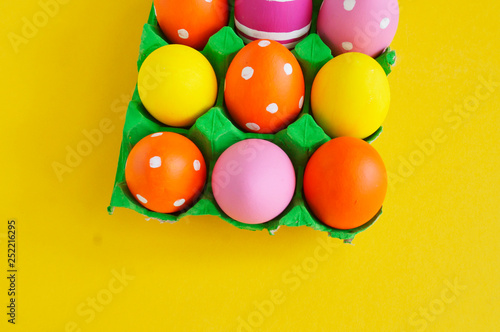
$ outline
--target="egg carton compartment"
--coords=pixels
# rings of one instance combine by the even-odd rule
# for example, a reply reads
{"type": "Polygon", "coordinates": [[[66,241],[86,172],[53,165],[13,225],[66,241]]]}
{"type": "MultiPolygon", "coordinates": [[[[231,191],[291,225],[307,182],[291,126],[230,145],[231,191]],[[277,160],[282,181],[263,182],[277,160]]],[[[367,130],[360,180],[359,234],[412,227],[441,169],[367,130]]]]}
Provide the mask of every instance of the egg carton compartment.
{"type": "MultiPolygon", "coordinates": [[[[333,58],[330,50],[321,40],[315,32],[317,14],[322,1],[314,0],[313,21],[309,35],[297,45],[292,52],[299,62],[303,71],[306,86],[304,106],[298,118],[286,128],[275,134],[248,133],[241,130],[230,118],[224,105],[224,82],[226,72],[233,58],[244,46],[243,42],[234,30],[234,1],[230,1],[231,11],[228,25],[212,36],[202,53],[210,62],[216,74],[219,89],[215,105],[197,120],[191,128],[178,128],[166,126],[152,117],[142,104],[136,87],[127,112],[114,187],[108,212],[112,214],[115,207],[129,208],[150,218],[172,223],[186,216],[214,215],[219,217],[241,229],[252,230],[268,230],[271,235],[282,225],[292,227],[307,226],[317,230],[327,232],[330,236],[348,241],[352,240],[355,235],[371,226],[382,213],[382,209],[370,220],[357,228],[345,230],[335,229],[324,224],[315,217],[308,207],[303,194],[303,174],[308,160],[317,148],[331,139],[317,124],[310,113],[310,92],[313,81],[317,73],[326,62],[333,58]],[[287,153],[293,163],[296,175],[296,188],[293,199],[287,208],[277,218],[262,224],[247,224],[236,221],[226,215],[218,206],[213,196],[211,185],[212,173],[215,163],[222,152],[234,143],[251,138],[264,139],[275,143],[287,153]],[[185,210],[174,214],[159,213],[147,209],[137,202],[128,189],[125,179],[125,164],[132,147],[145,136],[161,131],[173,132],[186,136],[196,144],[204,156],[207,166],[207,182],[197,201],[185,210]]],[[[138,62],[138,70],[149,54],[158,48],[169,44],[158,25],[153,7],[142,34],[138,62]]],[[[391,71],[391,67],[395,62],[395,51],[388,49],[376,59],[388,75],[391,71]]],[[[372,142],[382,133],[382,126],[365,141],[372,142]]]]}

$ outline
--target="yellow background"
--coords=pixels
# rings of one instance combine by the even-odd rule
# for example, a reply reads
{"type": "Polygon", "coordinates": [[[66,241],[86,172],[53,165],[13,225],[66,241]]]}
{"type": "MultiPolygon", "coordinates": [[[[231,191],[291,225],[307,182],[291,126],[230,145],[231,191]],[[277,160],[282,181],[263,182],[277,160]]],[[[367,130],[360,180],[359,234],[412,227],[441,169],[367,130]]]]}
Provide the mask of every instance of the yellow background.
{"type": "Polygon", "coordinates": [[[148,0],[123,1],[69,0],[15,51],[9,39],[10,33],[22,34],[23,17],[31,21],[42,9],[36,0],[3,0],[0,5],[1,123],[0,230],[2,272],[6,268],[7,218],[16,218],[18,225],[17,325],[7,324],[7,281],[3,273],[0,284],[1,331],[64,331],[75,326],[82,331],[240,331],[496,331],[500,325],[499,205],[500,175],[499,123],[500,85],[479,87],[481,100],[474,96],[482,78],[500,83],[499,2],[447,1],[400,1],[401,12],[400,27],[392,45],[398,54],[398,62],[389,78],[392,91],[392,103],[382,136],[375,143],[392,177],[382,218],[371,228],[357,236],[352,246],[328,239],[326,235],[306,228],[282,228],[274,235],[239,230],[216,218],[186,218],[172,225],[149,221],[133,211],[118,209],[112,217],[105,211],[110,200],[124,121],[122,114],[136,82],[136,61],[142,28],[152,3],[148,0]],[[65,163],[68,147],[74,149],[86,139],[83,132],[96,129],[104,118],[112,125],[99,144],[59,181],[52,163],[65,163]],[[435,148],[422,149],[416,142],[434,140],[435,148]],[[106,305],[91,309],[88,302],[95,298],[106,305]],[[120,283],[115,275],[125,272],[130,278],[120,283]],[[328,251],[320,243],[330,244],[328,251]]]}

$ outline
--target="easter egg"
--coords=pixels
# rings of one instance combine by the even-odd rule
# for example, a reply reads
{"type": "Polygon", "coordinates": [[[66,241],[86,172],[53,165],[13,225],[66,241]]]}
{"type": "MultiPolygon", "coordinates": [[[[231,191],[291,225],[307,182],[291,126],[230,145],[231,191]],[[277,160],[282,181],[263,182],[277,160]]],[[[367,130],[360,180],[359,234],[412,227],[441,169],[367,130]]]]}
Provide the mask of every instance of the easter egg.
{"type": "Polygon", "coordinates": [[[228,4],[227,0],[154,0],[156,16],[161,29],[170,43],[174,43],[186,45],[202,51],[209,38],[227,24],[229,13],[228,4]]]}
{"type": "Polygon", "coordinates": [[[140,69],[138,79],[138,90],[141,101],[150,114],[159,121],[169,126],[179,127],[190,126],[203,114],[214,105],[217,95],[217,84],[216,75],[210,63],[201,53],[190,47],[176,44],[161,47],[151,53],[145,60],[140,69]]]}
{"type": "Polygon", "coordinates": [[[195,144],[187,138],[179,134],[168,132],[159,132],[147,136],[138,142],[132,149],[128,157],[125,168],[125,176],[127,185],[134,198],[142,205],[152,211],[163,213],[172,213],[188,208],[202,191],[206,180],[206,165],[202,154],[195,144]]]}
{"type": "Polygon", "coordinates": [[[222,153],[214,166],[212,178],[212,188],[215,199],[220,208],[230,217],[240,222],[250,224],[258,224],[266,222],[278,216],[289,204],[293,196],[295,188],[295,174],[293,166],[289,158],[283,150],[276,145],[268,141],[259,139],[247,139],[234,144],[222,153]]]}
{"type": "Polygon", "coordinates": [[[306,166],[304,177],[304,192],[307,204],[319,220],[333,228],[342,229],[350,229],[358,227],[372,219],[379,211],[385,198],[387,187],[387,175],[383,161],[378,153],[371,145],[360,139],[349,137],[340,137],[323,144],[312,156],[306,166]]]}
{"type": "Polygon", "coordinates": [[[301,40],[306,37],[310,29],[312,16],[312,0],[297,0],[293,1],[271,0],[236,0],[235,5],[235,27],[237,32],[244,41],[246,43],[259,39],[265,39],[274,40],[281,43],[290,49],[294,47],[301,40]]]}
{"type": "Polygon", "coordinates": [[[274,41],[268,40],[257,40],[245,46],[234,58],[227,71],[225,85],[225,103],[231,117],[243,130],[258,133],[274,133],[284,128],[294,120],[300,112],[303,105],[305,88],[303,75],[300,65],[291,52],[282,45],[274,41]]]}
{"type": "Polygon", "coordinates": [[[360,138],[365,138],[371,135],[380,127],[388,112],[390,103],[390,89],[386,74],[380,65],[372,58],[364,54],[352,52],[335,57],[323,66],[318,73],[313,83],[311,93],[311,105],[312,113],[316,121],[330,137],[349,136],[360,138]]]}
{"type": "Polygon", "coordinates": [[[338,55],[346,52],[358,52],[366,54],[372,57],[380,55],[391,43],[396,33],[399,19],[399,8],[397,0],[372,0],[368,1],[344,0],[324,0],[318,16],[317,27],[318,34],[321,38],[331,49],[334,55],[338,55]]]}

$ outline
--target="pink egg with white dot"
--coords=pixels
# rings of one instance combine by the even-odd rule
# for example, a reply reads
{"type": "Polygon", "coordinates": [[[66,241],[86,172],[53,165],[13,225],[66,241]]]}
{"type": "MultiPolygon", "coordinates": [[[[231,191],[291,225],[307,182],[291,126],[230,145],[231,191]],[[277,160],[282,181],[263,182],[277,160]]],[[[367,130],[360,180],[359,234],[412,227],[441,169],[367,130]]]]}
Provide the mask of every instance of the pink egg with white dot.
{"type": "Polygon", "coordinates": [[[215,199],[220,208],[230,217],[240,222],[248,224],[259,224],[264,223],[276,217],[284,211],[292,199],[294,194],[296,181],[294,169],[291,161],[285,152],[278,146],[268,141],[260,139],[247,139],[234,144],[222,153],[214,167],[212,177],[212,188],[215,199]]]}
{"type": "Polygon", "coordinates": [[[311,27],[312,13],[313,7],[312,0],[235,0],[235,27],[237,32],[245,43],[260,39],[268,39],[276,41],[291,49],[301,40],[306,37],[311,27]]]}
{"type": "Polygon", "coordinates": [[[330,48],[333,54],[337,55],[348,52],[358,52],[366,54],[373,57],[380,55],[391,43],[396,33],[399,19],[399,6],[397,0],[325,0],[322,5],[319,12],[317,26],[318,33],[321,38],[330,48]]]}

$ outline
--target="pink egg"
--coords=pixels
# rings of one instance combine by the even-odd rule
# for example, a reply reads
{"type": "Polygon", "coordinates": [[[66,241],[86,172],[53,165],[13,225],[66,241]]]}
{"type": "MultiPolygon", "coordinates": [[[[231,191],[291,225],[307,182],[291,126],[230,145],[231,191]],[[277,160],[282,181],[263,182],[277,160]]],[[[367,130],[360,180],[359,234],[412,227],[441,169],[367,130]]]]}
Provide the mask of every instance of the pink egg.
{"type": "Polygon", "coordinates": [[[279,42],[290,49],[294,47],[301,40],[307,36],[311,25],[312,13],[312,0],[297,0],[293,1],[273,0],[236,0],[235,5],[235,27],[237,32],[244,41],[246,43],[259,39],[270,39],[279,42]]]}
{"type": "Polygon", "coordinates": [[[397,0],[372,0],[368,1],[364,0],[325,0],[322,5],[319,12],[317,27],[318,34],[321,38],[331,49],[334,55],[338,55],[346,52],[358,52],[366,54],[373,57],[380,55],[391,43],[396,33],[399,19],[399,8],[397,0]]]}
{"type": "Polygon", "coordinates": [[[234,144],[221,154],[214,167],[212,177],[212,188],[215,199],[222,210],[230,217],[240,222],[250,224],[258,224],[266,222],[278,216],[289,204],[294,194],[296,182],[294,168],[287,154],[278,146],[268,141],[259,139],[247,139],[234,144]]]}

